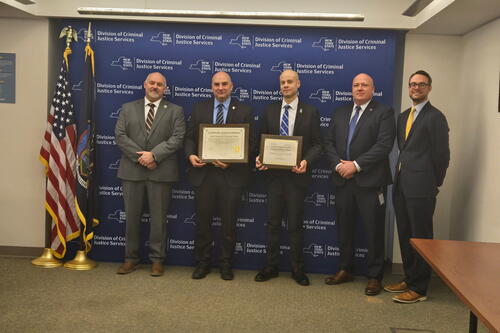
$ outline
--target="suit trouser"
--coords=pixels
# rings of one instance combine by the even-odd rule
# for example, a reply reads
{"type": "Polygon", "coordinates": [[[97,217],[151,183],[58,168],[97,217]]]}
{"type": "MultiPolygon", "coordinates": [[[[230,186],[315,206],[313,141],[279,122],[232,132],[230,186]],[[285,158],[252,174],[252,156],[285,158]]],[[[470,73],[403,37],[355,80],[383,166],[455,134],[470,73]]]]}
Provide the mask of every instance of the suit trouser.
{"type": "Polygon", "coordinates": [[[436,197],[423,197],[415,198],[406,196],[396,187],[394,198],[394,203],[399,240],[405,276],[405,281],[408,285],[410,289],[422,295],[426,295],[431,276],[431,269],[427,263],[416,251],[410,244],[410,238],[416,238],[433,239],[433,217],[436,201],[436,197]]]}
{"type": "Polygon", "coordinates": [[[362,224],[367,244],[368,251],[367,258],[367,277],[381,280],[384,272],[385,220],[385,188],[377,187],[364,187],[358,186],[355,179],[349,179],[344,185],[336,188],[336,205],[340,254],[339,268],[351,272],[353,271],[355,254],[355,247],[356,219],[361,216],[362,224]],[[380,203],[380,195],[384,195],[384,204],[380,203]]]}
{"type": "Polygon", "coordinates": [[[172,183],[168,182],[144,181],[134,181],[122,180],[123,186],[123,194],[127,221],[126,224],[126,239],[125,260],[135,263],[139,263],[140,235],[140,228],[144,205],[147,196],[150,216],[149,247],[149,259],[153,262],[163,262],[166,254],[167,214],[170,200],[172,183]]]}
{"type": "Polygon", "coordinates": [[[211,258],[212,243],[213,239],[211,229],[213,218],[217,209],[221,219],[222,231],[222,239],[220,260],[221,264],[231,265],[233,255],[236,243],[236,224],[238,211],[241,201],[242,187],[234,187],[229,184],[224,174],[225,170],[211,166],[206,166],[207,172],[201,185],[195,188],[196,221],[195,242],[195,257],[197,264],[210,266],[211,258]]]}
{"type": "Polygon", "coordinates": [[[304,271],[303,246],[304,228],[303,230],[304,203],[306,188],[299,186],[288,176],[276,176],[268,185],[268,220],[267,224],[268,236],[268,265],[277,267],[279,263],[279,252],[281,228],[282,219],[286,216],[290,247],[290,257],[293,271],[304,271]]]}

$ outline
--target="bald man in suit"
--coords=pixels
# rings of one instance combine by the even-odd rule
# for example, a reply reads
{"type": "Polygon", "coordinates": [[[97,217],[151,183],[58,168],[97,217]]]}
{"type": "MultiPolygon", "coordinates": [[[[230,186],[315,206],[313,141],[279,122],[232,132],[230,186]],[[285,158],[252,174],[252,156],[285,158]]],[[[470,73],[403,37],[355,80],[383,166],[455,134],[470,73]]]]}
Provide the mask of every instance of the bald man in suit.
{"type": "Polygon", "coordinates": [[[360,73],[353,78],[352,85],[353,102],[340,107],[334,111],[325,142],[325,151],[332,168],[332,182],[336,187],[336,206],[339,244],[340,252],[339,271],[333,276],[326,278],[325,284],[334,285],[352,281],[354,278],[352,274],[354,263],[355,248],[354,243],[357,217],[361,216],[367,243],[367,273],[368,281],[364,293],[369,296],[377,295],[382,290],[381,283],[384,267],[385,197],[387,185],[393,183],[389,165],[389,154],[394,146],[395,130],[394,110],[374,100],[375,85],[373,79],[365,73],[360,73]]]}
{"type": "Polygon", "coordinates": [[[196,103],[189,118],[185,146],[185,152],[190,164],[188,172],[188,178],[194,188],[195,194],[196,223],[195,248],[196,267],[192,274],[192,279],[201,279],[211,272],[211,263],[212,241],[211,225],[216,212],[221,217],[222,231],[222,238],[220,261],[220,275],[223,280],[233,280],[232,260],[236,243],[236,226],[238,210],[240,206],[243,188],[248,184],[251,174],[251,169],[249,163],[225,163],[217,160],[211,163],[203,163],[198,155],[199,129],[201,124],[249,124],[249,156],[254,145],[254,120],[251,108],[231,96],[233,85],[231,78],[226,72],[219,72],[212,75],[211,86],[214,98],[196,103]]]}
{"type": "Polygon", "coordinates": [[[433,216],[439,187],[443,184],[450,158],[449,139],[449,128],[446,118],[443,113],[432,105],[428,99],[428,95],[432,89],[432,80],[429,74],[422,69],[410,75],[408,89],[412,107],[406,110],[399,115],[397,123],[397,139],[399,154],[396,170],[394,190],[394,205],[401,252],[405,276],[401,282],[385,286],[386,291],[400,294],[393,297],[394,302],[405,303],[414,303],[427,300],[427,290],[431,275],[431,269],[425,261],[412,247],[409,242],[410,238],[433,239],[433,216]]]}
{"type": "Polygon", "coordinates": [[[279,275],[279,249],[282,218],[286,217],[290,246],[290,255],[292,270],[292,277],[296,283],[302,286],[307,286],[311,283],[304,270],[303,247],[304,233],[303,224],[305,195],[311,180],[311,173],[312,165],[322,153],[322,143],[318,110],[298,99],[298,91],[301,84],[298,74],[291,70],[284,70],[279,77],[280,90],[283,96],[283,100],[269,105],[265,108],[262,118],[261,134],[302,136],[302,155],[299,164],[288,170],[269,169],[261,163],[260,156],[256,157],[256,168],[266,173],[268,191],[267,252],[267,264],[258,273],[255,277],[255,281],[264,282],[279,275]],[[286,123],[285,128],[282,123],[286,123]]]}
{"type": "Polygon", "coordinates": [[[118,269],[117,274],[127,274],[134,271],[139,262],[141,216],[143,212],[144,200],[147,196],[150,216],[149,249],[149,258],[152,262],[151,271],[151,276],[162,276],[164,271],[163,263],[166,255],[166,222],[172,184],[179,179],[178,161],[176,153],[182,146],[185,133],[185,121],[182,107],[162,99],[167,88],[166,78],[162,74],[155,72],[149,74],[144,82],[145,97],[123,105],[115,130],[115,136],[116,144],[122,152],[118,174],[123,184],[123,195],[127,220],[126,225],[126,236],[125,261],[118,269]]]}

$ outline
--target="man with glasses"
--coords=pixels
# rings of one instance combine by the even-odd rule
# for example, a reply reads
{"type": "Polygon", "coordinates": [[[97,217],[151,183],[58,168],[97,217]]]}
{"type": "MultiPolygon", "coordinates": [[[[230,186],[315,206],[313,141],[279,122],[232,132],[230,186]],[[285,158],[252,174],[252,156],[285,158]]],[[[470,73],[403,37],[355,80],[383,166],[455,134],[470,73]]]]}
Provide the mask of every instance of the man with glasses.
{"type": "Polygon", "coordinates": [[[432,80],[429,74],[420,69],[409,77],[409,96],[412,101],[412,107],[399,115],[397,123],[397,141],[400,152],[396,169],[394,189],[394,204],[401,252],[405,275],[405,279],[401,282],[383,287],[386,291],[401,294],[393,297],[394,302],[407,303],[413,303],[426,300],[427,289],[430,281],[431,269],[425,261],[411,246],[409,242],[410,238],[433,239],[433,217],[438,189],[443,183],[450,159],[449,140],[449,128],[445,116],[428,101],[428,95],[432,89],[432,80]]]}
{"type": "Polygon", "coordinates": [[[381,283],[384,269],[385,196],[387,185],[392,183],[388,157],[394,145],[395,129],[394,110],[372,99],[375,91],[374,81],[368,74],[360,73],[353,78],[352,85],[353,102],[340,107],[334,111],[325,142],[325,151],[332,168],[332,182],[336,187],[336,205],[340,253],[339,270],[335,275],[326,278],[325,284],[334,285],[352,281],[355,255],[355,243],[356,221],[360,215],[368,249],[367,260],[367,284],[364,293],[369,296],[377,295],[382,289],[381,283]]]}

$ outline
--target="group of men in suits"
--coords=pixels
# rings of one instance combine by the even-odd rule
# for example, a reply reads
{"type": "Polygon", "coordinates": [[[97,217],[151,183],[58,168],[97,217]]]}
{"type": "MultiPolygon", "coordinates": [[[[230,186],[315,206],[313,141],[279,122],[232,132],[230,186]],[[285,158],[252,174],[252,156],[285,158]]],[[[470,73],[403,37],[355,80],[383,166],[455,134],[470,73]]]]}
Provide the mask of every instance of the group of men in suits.
{"type": "Polygon", "coordinates": [[[389,163],[389,156],[396,136],[399,154],[395,172],[393,194],[395,212],[405,276],[402,281],[383,287],[386,291],[400,294],[393,297],[394,302],[413,303],[425,300],[431,272],[430,268],[409,244],[410,238],[433,238],[433,216],[438,188],[443,182],[450,159],[448,125],[445,116],[428,102],[428,95],[432,88],[432,79],[427,72],[420,70],[410,75],[408,87],[413,106],[399,115],[395,125],[393,109],[372,100],[376,85],[368,74],[359,74],[353,79],[352,86],[353,103],[341,107],[334,111],[324,147],[333,172],[332,182],[336,187],[336,203],[340,254],[339,271],[334,275],[325,279],[325,284],[334,285],[353,281],[354,235],[357,216],[361,217],[368,247],[367,264],[368,282],[364,293],[370,297],[381,292],[384,267],[384,247],[386,190],[392,179],[389,163]]]}
{"type": "MultiPolygon", "coordinates": [[[[409,244],[410,237],[432,238],[432,220],[438,188],[443,182],[449,162],[448,126],[444,115],[427,101],[432,82],[430,75],[424,71],[418,71],[409,77],[409,94],[414,106],[399,115],[396,126],[394,110],[374,100],[375,84],[368,74],[362,73],[355,76],[352,82],[352,102],[333,111],[330,126],[323,142],[320,132],[320,118],[317,109],[299,100],[298,93],[301,84],[296,71],[284,70],[279,77],[282,100],[267,106],[262,116],[260,133],[302,137],[302,154],[300,162],[289,170],[268,169],[257,155],[254,168],[266,173],[268,196],[267,245],[267,263],[255,277],[255,281],[264,282],[279,275],[279,240],[282,219],[286,219],[290,245],[292,277],[300,286],[310,285],[304,269],[303,250],[303,231],[304,200],[311,177],[311,167],[324,150],[332,169],[332,181],[336,189],[336,203],[340,253],[339,272],[325,280],[325,284],[336,285],[353,280],[356,222],[360,216],[368,247],[366,295],[373,296],[381,291],[384,266],[386,192],[393,179],[389,163],[389,156],[396,137],[400,153],[396,167],[393,197],[405,275],[404,281],[383,287],[387,292],[401,293],[393,298],[396,302],[411,303],[425,300],[431,269],[409,244]]],[[[230,97],[234,85],[228,73],[218,72],[212,76],[211,86],[214,98],[195,104],[185,130],[182,108],[162,99],[167,80],[159,73],[151,73],[144,82],[145,98],[124,105],[116,126],[116,142],[123,153],[118,174],[122,180],[127,221],[125,261],[118,270],[119,275],[132,272],[138,264],[139,226],[144,198],[147,194],[151,216],[150,243],[151,276],[162,276],[166,237],[165,223],[172,181],[179,179],[175,152],[183,146],[190,165],[188,177],[194,188],[196,217],[195,246],[196,267],[192,279],[203,279],[211,270],[212,237],[210,227],[214,215],[220,215],[222,227],[220,263],[220,277],[225,280],[233,280],[232,259],[236,242],[236,222],[243,189],[250,181],[252,165],[216,161],[205,164],[198,155],[199,128],[201,124],[248,124],[250,131],[250,156],[256,149],[252,108],[230,97]]]]}

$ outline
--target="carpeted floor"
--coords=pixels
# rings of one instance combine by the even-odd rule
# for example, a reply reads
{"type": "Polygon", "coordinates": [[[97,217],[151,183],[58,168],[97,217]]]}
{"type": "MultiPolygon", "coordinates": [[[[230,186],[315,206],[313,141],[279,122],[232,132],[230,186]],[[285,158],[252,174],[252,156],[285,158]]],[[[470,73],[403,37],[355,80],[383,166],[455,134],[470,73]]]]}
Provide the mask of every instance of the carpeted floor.
{"type": "MultiPolygon", "coordinates": [[[[236,270],[234,281],[222,281],[216,268],[204,280],[191,280],[192,267],[166,267],[165,276],[154,278],[149,275],[149,266],[145,265],[131,274],[122,276],[115,274],[118,264],[112,263],[100,263],[96,269],[89,271],[74,271],[63,268],[45,269],[32,266],[28,258],[0,257],[0,332],[243,332],[383,332],[387,333],[450,332],[468,332],[469,311],[460,301],[438,278],[434,277],[430,287],[428,301],[410,305],[392,303],[391,294],[385,292],[375,297],[364,296],[365,278],[359,276],[354,282],[336,286],[329,286],[322,283],[325,275],[309,274],[312,284],[308,287],[298,286],[290,277],[290,273],[281,273],[280,277],[264,283],[253,282],[255,271],[236,270]]],[[[383,282],[397,282],[402,276],[388,275],[383,282]]],[[[479,332],[488,332],[485,327],[479,322],[479,332]]]]}

